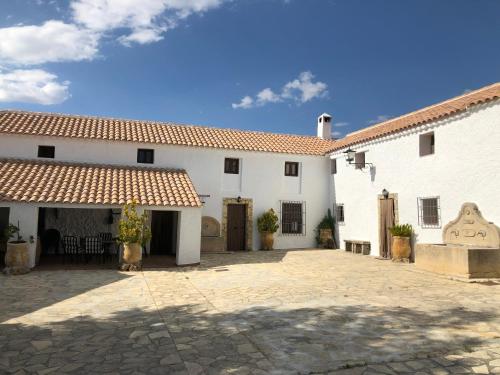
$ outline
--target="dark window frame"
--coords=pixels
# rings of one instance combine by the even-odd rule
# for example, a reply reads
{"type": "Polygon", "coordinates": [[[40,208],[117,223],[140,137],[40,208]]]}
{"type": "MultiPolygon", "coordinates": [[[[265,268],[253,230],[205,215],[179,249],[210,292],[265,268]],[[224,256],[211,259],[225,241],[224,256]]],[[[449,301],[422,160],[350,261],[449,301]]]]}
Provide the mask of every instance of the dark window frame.
{"type": "Polygon", "coordinates": [[[423,197],[417,198],[418,214],[418,221],[419,225],[423,228],[441,228],[441,219],[440,196],[435,196],[433,197],[423,197]]]}
{"type": "Polygon", "coordinates": [[[366,152],[359,152],[355,153],[355,169],[364,169],[366,166],[366,152]]]}
{"type": "Polygon", "coordinates": [[[137,149],[137,163],[144,164],[154,164],[154,158],[155,150],[153,149],[149,149],[139,148],[141,149],[137,149]]]}
{"type": "Polygon", "coordinates": [[[280,201],[280,227],[282,235],[292,235],[301,236],[306,235],[306,203],[303,201],[280,201]]]}
{"type": "Polygon", "coordinates": [[[422,157],[435,154],[435,133],[433,132],[427,132],[429,133],[420,134],[419,137],[419,156],[422,157]]]}
{"type": "Polygon", "coordinates": [[[47,158],[54,159],[55,157],[55,146],[47,145],[39,145],[37,154],[38,158],[47,158]]]}
{"type": "Polygon", "coordinates": [[[335,216],[335,217],[337,224],[345,224],[345,205],[342,203],[337,203],[334,208],[335,216]]]}
{"type": "Polygon", "coordinates": [[[299,167],[299,162],[293,162],[287,161],[286,163],[285,161],[284,175],[288,177],[298,177],[299,175],[299,171],[300,165],[299,167]]]}
{"type": "Polygon", "coordinates": [[[240,173],[240,159],[236,158],[225,158],[224,161],[224,173],[227,174],[236,174],[236,175],[240,173]]]}
{"type": "Polygon", "coordinates": [[[330,169],[332,170],[330,170],[332,175],[337,174],[337,159],[335,158],[333,159],[331,159],[331,164],[330,169]]]}

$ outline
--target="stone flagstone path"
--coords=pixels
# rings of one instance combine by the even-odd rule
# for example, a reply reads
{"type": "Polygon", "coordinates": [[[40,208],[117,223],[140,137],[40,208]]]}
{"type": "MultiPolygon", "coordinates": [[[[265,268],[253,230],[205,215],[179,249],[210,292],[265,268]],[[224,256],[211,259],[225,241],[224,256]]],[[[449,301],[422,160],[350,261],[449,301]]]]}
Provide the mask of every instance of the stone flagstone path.
{"type": "Polygon", "coordinates": [[[0,276],[0,373],[35,374],[296,374],[417,374],[500,373],[500,283],[465,283],[417,271],[413,265],[398,264],[334,250],[303,250],[204,255],[200,267],[145,271],[139,274],[105,270],[36,272],[16,277],[0,276]]]}

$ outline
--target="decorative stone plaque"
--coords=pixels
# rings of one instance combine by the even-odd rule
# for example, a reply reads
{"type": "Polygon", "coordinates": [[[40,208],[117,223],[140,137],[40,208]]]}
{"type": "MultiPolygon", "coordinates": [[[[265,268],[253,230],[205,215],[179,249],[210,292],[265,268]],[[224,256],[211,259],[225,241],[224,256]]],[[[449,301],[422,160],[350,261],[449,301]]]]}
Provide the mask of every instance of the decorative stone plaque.
{"type": "Polygon", "coordinates": [[[219,237],[220,235],[220,225],[217,219],[214,218],[209,216],[203,216],[202,219],[202,229],[201,236],[204,237],[219,237]]]}
{"type": "Polygon", "coordinates": [[[458,217],[446,225],[443,230],[443,241],[447,244],[472,246],[494,248],[500,248],[500,228],[484,219],[481,214],[476,204],[468,202],[463,204],[458,217]]]}

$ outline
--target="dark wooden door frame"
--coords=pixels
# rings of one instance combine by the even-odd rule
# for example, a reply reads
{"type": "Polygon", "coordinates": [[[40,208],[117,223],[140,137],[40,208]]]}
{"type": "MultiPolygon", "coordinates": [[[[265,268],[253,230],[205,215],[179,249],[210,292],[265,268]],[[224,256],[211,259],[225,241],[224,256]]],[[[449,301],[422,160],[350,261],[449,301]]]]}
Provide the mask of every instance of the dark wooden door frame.
{"type": "Polygon", "coordinates": [[[246,250],[246,205],[236,204],[229,204],[227,208],[227,236],[226,240],[227,242],[226,247],[228,251],[242,251],[246,250]]]}

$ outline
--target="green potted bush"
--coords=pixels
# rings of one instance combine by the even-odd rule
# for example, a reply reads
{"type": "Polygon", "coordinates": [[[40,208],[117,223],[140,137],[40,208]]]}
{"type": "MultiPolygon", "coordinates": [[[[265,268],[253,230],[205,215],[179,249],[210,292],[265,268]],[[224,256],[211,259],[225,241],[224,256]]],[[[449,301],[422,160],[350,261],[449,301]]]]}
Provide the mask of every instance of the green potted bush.
{"type": "Polygon", "coordinates": [[[123,270],[138,270],[142,269],[142,247],[146,245],[151,239],[151,231],[148,225],[148,217],[145,212],[141,215],[138,214],[136,208],[136,203],[133,202],[123,207],[123,218],[119,221],[118,232],[118,243],[123,244],[123,250],[122,265],[119,267],[123,270]]]}
{"type": "Polygon", "coordinates": [[[392,261],[398,261],[409,262],[409,258],[411,254],[411,248],[410,241],[413,231],[413,227],[409,224],[404,224],[400,225],[396,225],[388,229],[392,235],[392,261]]]}
{"type": "Polygon", "coordinates": [[[262,250],[273,250],[274,240],[273,234],[279,229],[279,219],[274,210],[272,208],[262,214],[257,220],[257,224],[258,228],[261,238],[261,246],[262,250]]]}
{"type": "Polygon", "coordinates": [[[20,234],[19,221],[17,226],[13,224],[9,224],[5,230],[4,237],[7,241],[7,247],[5,257],[5,263],[6,267],[4,271],[9,274],[22,274],[30,271],[29,258],[29,248],[28,243],[24,240],[20,234]],[[15,238],[15,241],[10,239],[15,238]]]}
{"type": "Polygon", "coordinates": [[[331,213],[331,209],[328,209],[327,214],[323,218],[318,225],[316,229],[316,241],[318,246],[326,248],[334,248],[335,246],[334,234],[335,226],[335,220],[331,213]]]}

